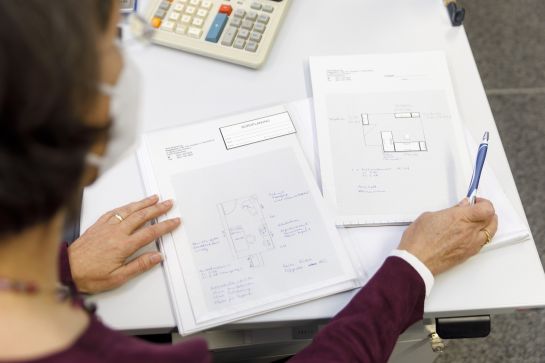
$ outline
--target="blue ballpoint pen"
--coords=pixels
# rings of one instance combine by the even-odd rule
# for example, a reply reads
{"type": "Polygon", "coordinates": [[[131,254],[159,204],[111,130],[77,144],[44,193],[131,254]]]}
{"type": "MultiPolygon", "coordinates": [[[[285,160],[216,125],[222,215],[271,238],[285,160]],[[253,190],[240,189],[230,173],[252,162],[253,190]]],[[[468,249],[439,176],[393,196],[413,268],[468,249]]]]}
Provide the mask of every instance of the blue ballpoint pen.
{"type": "Polygon", "coordinates": [[[476,199],[477,192],[482,171],[486,157],[487,153],[489,137],[489,132],[485,132],[483,136],[481,144],[479,146],[475,166],[467,195],[468,200],[470,205],[474,204],[476,199]]]}

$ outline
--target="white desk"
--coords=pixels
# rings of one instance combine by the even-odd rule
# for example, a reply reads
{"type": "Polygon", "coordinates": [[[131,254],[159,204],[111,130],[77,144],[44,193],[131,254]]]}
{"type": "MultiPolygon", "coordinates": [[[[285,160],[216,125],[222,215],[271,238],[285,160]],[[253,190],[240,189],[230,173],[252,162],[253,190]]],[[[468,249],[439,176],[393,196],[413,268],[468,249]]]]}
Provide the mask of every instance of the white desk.
{"type": "MultiPolygon", "coordinates": [[[[146,130],[193,122],[249,109],[291,101],[311,96],[311,91],[307,60],[309,55],[376,53],[433,50],[446,51],[460,113],[474,137],[478,138],[484,129],[490,130],[492,141],[499,138],[481,81],[463,27],[452,28],[441,0],[294,0],[268,60],[262,69],[256,71],[201,57],[155,46],[133,52],[144,74],[144,89],[143,114],[146,130]]],[[[428,317],[498,313],[545,305],[545,277],[535,246],[532,241],[484,253],[437,278],[435,287],[426,302],[425,312],[428,317]]],[[[158,267],[115,291],[95,296],[99,314],[108,325],[120,330],[156,332],[170,330],[175,326],[162,273],[158,267]]],[[[135,158],[130,158],[85,192],[82,230],[90,225],[101,213],[120,205],[140,198],[144,195],[135,158]]],[[[263,324],[282,325],[290,322],[330,318],[345,305],[354,293],[349,292],[249,319],[239,323],[254,326],[263,324]]],[[[493,142],[490,148],[488,160],[517,211],[526,219],[502,146],[499,142],[493,142]]],[[[362,241],[374,266],[369,267],[375,270],[398,241],[362,241]]]]}

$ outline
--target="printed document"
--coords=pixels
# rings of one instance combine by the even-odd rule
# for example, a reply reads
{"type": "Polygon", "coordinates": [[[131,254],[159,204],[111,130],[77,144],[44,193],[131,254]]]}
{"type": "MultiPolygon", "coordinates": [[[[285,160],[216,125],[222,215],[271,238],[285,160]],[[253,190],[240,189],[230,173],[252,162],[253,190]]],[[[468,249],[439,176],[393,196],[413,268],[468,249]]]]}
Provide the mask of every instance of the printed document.
{"type": "Polygon", "coordinates": [[[424,211],[437,210],[453,205],[464,196],[471,176],[471,163],[465,144],[463,130],[457,111],[445,56],[439,52],[405,54],[311,57],[310,62],[323,193],[335,213],[337,226],[353,226],[409,223],[424,211]]]}
{"type": "Polygon", "coordinates": [[[298,140],[296,126],[297,113],[289,105],[274,107],[197,124],[147,133],[138,154],[143,179],[148,193],[158,193],[162,199],[174,199],[175,205],[165,218],[181,217],[182,226],[162,239],[161,248],[165,256],[165,271],[180,333],[188,334],[232,321],[357,287],[359,280],[348,250],[336,231],[333,216],[329,214],[298,140]]]}

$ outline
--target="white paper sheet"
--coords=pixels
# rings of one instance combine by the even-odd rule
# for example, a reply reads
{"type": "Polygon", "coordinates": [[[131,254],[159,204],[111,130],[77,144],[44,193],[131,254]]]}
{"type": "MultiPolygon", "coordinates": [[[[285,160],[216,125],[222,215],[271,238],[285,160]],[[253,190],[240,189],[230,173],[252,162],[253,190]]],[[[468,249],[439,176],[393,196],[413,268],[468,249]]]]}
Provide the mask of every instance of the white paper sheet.
{"type": "Polygon", "coordinates": [[[294,126],[289,121],[297,116],[281,106],[189,126],[152,132],[145,135],[139,157],[147,191],[160,194],[163,199],[173,198],[177,203],[167,217],[180,216],[183,221],[182,227],[162,240],[167,278],[180,332],[186,334],[242,318],[356,287],[359,280],[348,253],[335,228],[332,217],[326,210],[321,195],[299,145],[294,126]]]}
{"type": "Polygon", "coordinates": [[[435,210],[454,204],[464,192],[471,169],[452,90],[445,55],[438,52],[406,54],[351,56],[311,57],[310,62],[316,119],[317,137],[324,196],[335,210],[337,226],[373,225],[409,223],[425,210],[435,210]]]}

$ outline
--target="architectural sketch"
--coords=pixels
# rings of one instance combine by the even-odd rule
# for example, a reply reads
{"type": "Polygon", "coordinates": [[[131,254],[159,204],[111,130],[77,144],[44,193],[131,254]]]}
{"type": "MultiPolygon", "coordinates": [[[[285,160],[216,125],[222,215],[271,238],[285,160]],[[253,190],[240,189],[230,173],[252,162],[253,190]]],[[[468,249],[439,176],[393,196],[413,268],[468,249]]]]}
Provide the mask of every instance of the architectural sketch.
{"type": "Polygon", "coordinates": [[[239,198],[217,204],[218,211],[222,220],[227,238],[231,244],[232,249],[236,258],[245,258],[248,262],[249,267],[259,267],[263,265],[263,259],[261,253],[274,248],[274,244],[270,230],[263,214],[263,208],[257,197],[252,195],[247,197],[239,198]]]}
{"type": "Polygon", "coordinates": [[[382,152],[417,152],[428,151],[420,112],[403,112],[399,113],[379,113],[375,114],[361,113],[361,120],[363,131],[364,142],[366,147],[373,146],[382,147],[382,152]]]}

